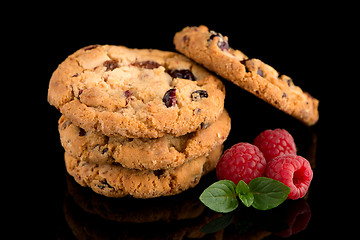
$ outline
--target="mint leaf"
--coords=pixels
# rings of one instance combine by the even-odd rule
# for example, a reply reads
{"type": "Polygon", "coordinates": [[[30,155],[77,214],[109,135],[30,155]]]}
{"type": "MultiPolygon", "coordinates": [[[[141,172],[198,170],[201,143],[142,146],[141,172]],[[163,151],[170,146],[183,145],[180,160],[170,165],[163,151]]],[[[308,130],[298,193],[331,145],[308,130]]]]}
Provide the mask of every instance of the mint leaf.
{"type": "Polygon", "coordinates": [[[238,201],[236,197],[236,189],[235,191],[236,185],[232,181],[226,180],[222,180],[217,182],[216,182],[208,187],[204,191],[199,198],[202,203],[212,210],[218,212],[226,213],[230,212],[234,210],[238,207],[238,201]]]}
{"type": "Polygon", "coordinates": [[[238,194],[239,198],[246,207],[250,207],[252,204],[254,200],[254,195],[251,193],[249,188],[247,184],[242,180],[241,179],[236,187],[236,193],[238,194]]]}
{"type": "Polygon", "coordinates": [[[290,188],[284,184],[276,180],[264,177],[259,177],[252,180],[249,184],[250,190],[254,197],[254,200],[252,204],[253,207],[260,210],[267,210],[276,207],[285,201],[290,192],[290,188]]]}

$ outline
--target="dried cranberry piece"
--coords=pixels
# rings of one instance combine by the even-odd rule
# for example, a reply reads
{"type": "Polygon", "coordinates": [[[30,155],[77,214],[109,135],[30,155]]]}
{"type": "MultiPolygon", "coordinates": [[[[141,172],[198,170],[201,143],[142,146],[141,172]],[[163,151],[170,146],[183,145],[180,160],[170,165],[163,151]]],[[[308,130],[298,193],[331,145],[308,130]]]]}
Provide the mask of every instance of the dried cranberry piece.
{"type": "Polygon", "coordinates": [[[264,77],[264,74],[262,70],[258,68],[257,70],[257,74],[261,76],[262,77],[264,77]]]}
{"type": "Polygon", "coordinates": [[[126,90],[124,93],[126,98],[128,98],[132,96],[132,92],[130,90],[126,90]]]}
{"type": "Polygon", "coordinates": [[[126,90],[124,93],[124,94],[126,98],[126,105],[130,102],[132,94],[133,93],[129,90],[126,90]]]}
{"type": "Polygon", "coordinates": [[[214,37],[219,37],[219,41],[218,41],[217,45],[222,51],[226,49],[227,50],[229,49],[229,45],[228,43],[220,33],[217,33],[213,31],[211,31],[211,34],[208,40],[208,41],[213,40],[214,37]]]}
{"type": "Polygon", "coordinates": [[[114,70],[114,69],[119,67],[118,62],[115,60],[108,60],[104,62],[103,65],[105,68],[106,66],[106,70],[104,71],[110,71],[114,70]]]}
{"type": "Polygon", "coordinates": [[[163,101],[165,104],[167,108],[175,106],[177,102],[176,99],[176,89],[170,89],[164,94],[163,101]]]}
{"type": "Polygon", "coordinates": [[[228,50],[229,49],[229,45],[227,41],[223,40],[219,40],[219,43],[218,41],[217,45],[223,52],[224,49],[228,50]]]}
{"type": "Polygon", "coordinates": [[[84,51],[86,51],[91,50],[96,48],[100,45],[91,45],[86,47],[85,46],[84,51]]]}
{"type": "Polygon", "coordinates": [[[191,95],[192,101],[198,101],[202,99],[203,98],[208,98],[208,94],[207,91],[203,90],[198,90],[194,91],[191,95]]]}
{"type": "Polygon", "coordinates": [[[210,34],[211,34],[208,40],[208,41],[213,40],[213,38],[217,36],[222,38],[222,35],[221,34],[214,31],[211,31],[210,34]]]}
{"type": "Polygon", "coordinates": [[[186,79],[194,81],[196,80],[196,78],[190,70],[184,69],[179,70],[177,69],[171,69],[173,70],[169,70],[166,72],[174,78],[179,78],[186,79]]]}
{"type": "Polygon", "coordinates": [[[146,69],[153,69],[157,68],[161,66],[159,63],[152,61],[142,61],[138,62],[135,62],[130,65],[146,69]]]}

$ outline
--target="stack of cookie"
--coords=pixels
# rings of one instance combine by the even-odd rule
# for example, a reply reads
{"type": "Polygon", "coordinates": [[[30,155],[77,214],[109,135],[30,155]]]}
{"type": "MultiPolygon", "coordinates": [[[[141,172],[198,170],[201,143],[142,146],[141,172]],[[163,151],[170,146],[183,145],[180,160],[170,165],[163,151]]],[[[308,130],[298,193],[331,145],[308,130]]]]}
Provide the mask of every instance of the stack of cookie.
{"type": "Polygon", "coordinates": [[[196,185],[204,174],[214,169],[222,152],[222,144],[226,139],[230,130],[230,118],[224,107],[225,90],[221,81],[213,75],[184,56],[176,53],[147,49],[130,49],[122,46],[94,45],[78,50],[57,67],[50,81],[47,100],[63,114],[58,122],[61,142],[65,150],[65,159],[66,169],[80,185],[91,187],[94,192],[111,197],[122,197],[128,195],[138,198],[149,198],[176,194],[196,185]]]}

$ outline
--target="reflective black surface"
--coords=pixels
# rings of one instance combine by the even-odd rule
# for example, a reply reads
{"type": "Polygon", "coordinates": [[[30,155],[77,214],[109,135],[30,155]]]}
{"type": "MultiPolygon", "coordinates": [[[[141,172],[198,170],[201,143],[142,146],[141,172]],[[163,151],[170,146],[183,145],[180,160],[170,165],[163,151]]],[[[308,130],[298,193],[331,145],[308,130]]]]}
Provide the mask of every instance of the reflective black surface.
{"type": "MultiPolygon", "coordinates": [[[[217,179],[214,172],[203,178],[198,186],[194,188],[176,196],[144,200],[130,198],[118,199],[110,199],[94,193],[90,190],[79,186],[65,171],[59,173],[63,178],[63,200],[59,202],[59,221],[56,235],[61,239],[158,239],[236,239],[241,236],[246,239],[251,237],[271,239],[286,237],[302,238],[312,235],[311,228],[318,224],[312,213],[312,208],[316,208],[316,188],[320,177],[317,173],[318,135],[313,128],[309,128],[278,111],[273,111],[271,120],[251,123],[260,116],[262,111],[266,111],[267,105],[259,102],[257,108],[259,112],[253,113],[253,117],[245,118],[240,114],[232,114],[233,128],[230,136],[225,145],[225,149],[240,141],[252,141],[258,132],[268,128],[282,127],[288,129],[293,135],[298,147],[298,154],[307,158],[311,163],[314,173],[314,178],[309,191],[305,198],[294,201],[288,199],[281,207],[268,211],[261,211],[242,206],[230,214],[219,214],[208,209],[197,199],[202,191],[217,179]]],[[[252,99],[251,94],[242,96],[237,92],[237,98],[242,97],[252,99]]],[[[237,111],[229,104],[227,108],[231,111],[237,111]]]]}
{"type": "MultiPolygon", "coordinates": [[[[35,67],[28,73],[32,80],[37,89],[29,92],[29,99],[35,99],[35,110],[28,114],[20,114],[26,121],[26,127],[17,126],[17,140],[27,149],[19,148],[13,152],[21,155],[21,165],[11,161],[12,168],[5,168],[9,172],[14,171],[10,179],[17,179],[21,182],[9,188],[9,180],[4,179],[4,184],[11,192],[5,191],[11,202],[10,229],[14,236],[25,235],[48,239],[98,239],[180,239],[190,239],[194,238],[213,239],[252,239],[280,239],[285,236],[294,239],[323,238],[346,235],[349,231],[351,222],[345,219],[346,214],[354,214],[350,194],[343,188],[353,182],[350,175],[340,162],[352,161],[341,151],[346,140],[343,134],[354,128],[354,107],[341,101],[355,103],[348,93],[352,89],[336,83],[346,81],[336,75],[335,70],[339,68],[339,61],[331,65],[333,56],[323,44],[332,34],[328,28],[321,28],[319,22],[312,24],[307,21],[293,25],[290,29],[287,22],[269,22],[255,28],[248,25],[244,38],[244,21],[234,25],[217,23],[195,22],[180,24],[176,23],[156,28],[131,24],[120,25],[105,33],[101,25],[79,27],[79,24],[58,24],[49,31],[39,31],[34,44],[28,51],[28,55],[37,56],[37,61],[32,61],[35,67]],[[249,56],[258,58],[269,64],[281,73],[293,78],[294,83],[320,100],[320,120],[314,127],[308,127],[224,79],[226,90],[225,106],[232,119],[232,129],[225,145],[226,149],[239,142],[250,142],[264,129],[284,128],[293,135],[300,155],[308,159],[313,167],[314,177],[305,200],[287,201],[279,208],[266,212],[240,207],[230,216],[223,216],[206,209],[198,200],[201,191],[217,179],[212,173],[202,180],[199,186],[178,196],[147,200],[123,199],[106,199],[76,185],[67,174],[64,166],[63,153],[57,130],[58,111],[47,103],[46,98],[49,79],[59,63],[76,50],[89,44],[112,44],[138,48],[152,48],[174,51],[172,40],[174,33],[187,25],[197,25],[204,24],[230,38],[230,46],[241,50],[249,56]],[[216,233],[203,233],[198,230],[220,217],[219,221],[228,226],[216,233]]],[[[339,47],[334,43],[333,48],[339,47]]]]}

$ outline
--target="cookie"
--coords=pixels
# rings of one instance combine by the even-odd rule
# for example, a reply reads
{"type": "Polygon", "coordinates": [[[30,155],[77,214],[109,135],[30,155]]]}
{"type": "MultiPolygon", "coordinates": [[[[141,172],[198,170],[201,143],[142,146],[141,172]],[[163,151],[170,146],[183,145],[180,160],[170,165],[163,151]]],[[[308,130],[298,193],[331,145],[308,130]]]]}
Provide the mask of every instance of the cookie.
{"type": "Polygon", "coordinates": [[[203,156],[193,160],[189,161],[178,167],[165,170],[159,170],[155,171],[147,170],[138,170],[125,168],[120,165],[115,163],[111,164],[98,164],[79,160],[65,153],[65,164],[68,172],[80,185],[90,187],[96,193],[109,197],[122,197],[130,195],[136,198],[150,198],[162,196],[175,195],[197,185],[202,175],[214,170],[221,154],[223,146],[221,145],[214,148],[207,157],[203,156]]]}
{"type": "Polygon", "coordinates": [[[97,131],[108,136],[121,136],[131,138],[157,138],[169,134],[180,136],[197,130],[216,121],[223,111],[225,94],[225,88],[220,80],[186,57],[176,53],[150,49],[131,49],[121,46],[99,45],[93,45],[78,50],[58,66],[51,78],[48,91],[48,102],[60,110],[71,122],[87,131],[97,131]]]}
{"type": "Polygon", "coordinates": [[[231,120],[225,109],[217,121],[208,126],[204,126],[201,130],[177,137],[168,134],[160,138],[151,139],[143,138],[108,137],[102,134],[92,131],[87,132],[81,128],[73,124],[63,116],[59,119],[59,132],[62,145],[68,154],[83,161],[90,161],[96,163],[120,163],[123,167],[127,168],[145,170],[143,169],[155,170],[173,168],[181,165],[185,162],[199,157],[209,152],[215,146],[222,144],[226,139],[230,131],[231,125],[231,120]]]}
{"type": "Polygon", "coordinates": [[[209,31],[207,27],[203,26],[197,27],[187,27],[175,34],[174,39],[175,49],[184,54],[196,62],[201,64],[210,70],[229,80],[244,89],[290,115],[310,126],[316,123],[319,117],[318,110],[319,101],[306,92],[303,92],[300,87],[295,86],[291,78],[285,75],[280,75],[275,69],[268,65],[257,59],[250,59],[240,51],[230,48],[228,42],[228,38],[223,36],[219,33],[213,31],[209,31]]]}

